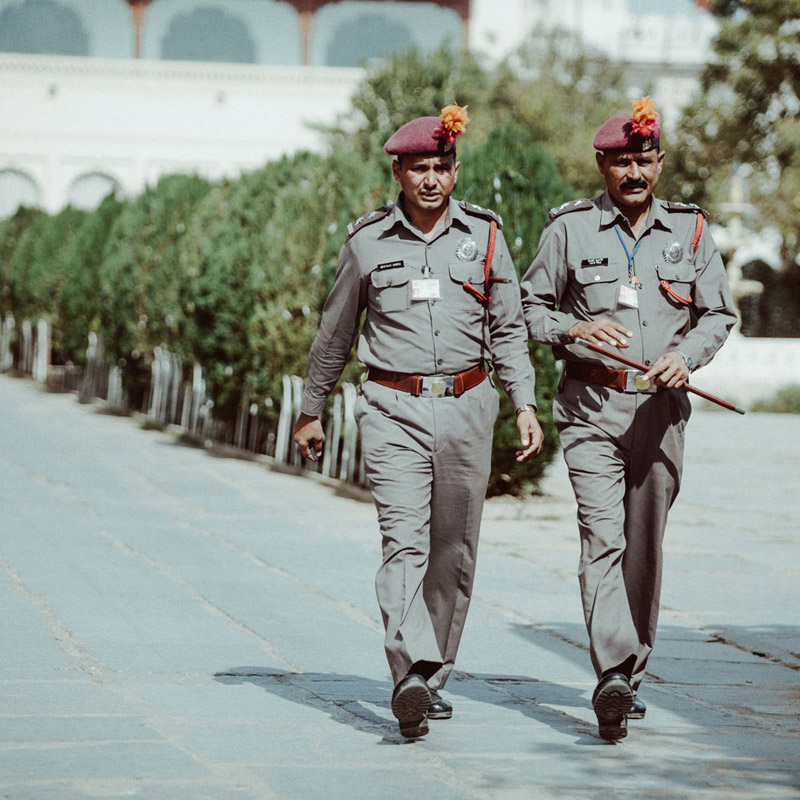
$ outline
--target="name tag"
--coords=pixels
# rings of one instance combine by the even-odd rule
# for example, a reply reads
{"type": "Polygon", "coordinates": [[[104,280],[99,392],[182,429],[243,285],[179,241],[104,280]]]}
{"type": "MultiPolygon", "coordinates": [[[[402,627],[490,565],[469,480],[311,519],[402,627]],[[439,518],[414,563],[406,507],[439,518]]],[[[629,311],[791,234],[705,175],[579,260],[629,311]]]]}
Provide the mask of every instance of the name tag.
{"type": "Polygon", "coordinates": [[[412,300],[417,300],[440,299],[440,284],[439,279],[428,279],[418,279],[412,280],[412,300]]]}
{"type": "Polygon", "coordinates": [[[633,286],[627,285],[620,286],[619,303],[622,305],[633,308],[638,308],[639,305],[637,291],[633,286]]]}

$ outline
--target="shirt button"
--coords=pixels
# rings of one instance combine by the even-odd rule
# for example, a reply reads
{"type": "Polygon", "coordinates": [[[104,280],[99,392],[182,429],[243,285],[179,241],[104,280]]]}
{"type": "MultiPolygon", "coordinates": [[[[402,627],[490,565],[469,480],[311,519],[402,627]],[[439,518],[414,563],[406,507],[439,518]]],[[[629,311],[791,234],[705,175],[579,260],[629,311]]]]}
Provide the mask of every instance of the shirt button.
{"type": "Polygon", "coordinates": [[[443,363],[443,359],[439,358],[438,360],[437,358],[437,364],[440,365],[443,363]]]}
{"type": "Polygon", "coordinates": [[[648,324],[649,323],[645,320],[643,320],[642,323],[642,325],[646,327],[648,324]]]}
{"type": "Polygon", "coordinates": [[[438,329],[434,331],[434,335],[437,336],[441,335],[440,334],[440,329],[439,331],[438,329]]]}
{"type": "Polygon", "coordinates": [[[392,284],[392,280],[391,278],[387,280],[387,286],[391,286],[392,284]]]}
{"type": "Polygon", "coordinates": [[[644,362],[646,366],[650,366],[651,362],[650,360],[647,360],[644,362]]]}
{"type": "Polygon", "coordinates": [[[435,299],[433,299],[429,302],[431,302],[431,305],[435,305],[437,302],[437,300],[435,299]]]}

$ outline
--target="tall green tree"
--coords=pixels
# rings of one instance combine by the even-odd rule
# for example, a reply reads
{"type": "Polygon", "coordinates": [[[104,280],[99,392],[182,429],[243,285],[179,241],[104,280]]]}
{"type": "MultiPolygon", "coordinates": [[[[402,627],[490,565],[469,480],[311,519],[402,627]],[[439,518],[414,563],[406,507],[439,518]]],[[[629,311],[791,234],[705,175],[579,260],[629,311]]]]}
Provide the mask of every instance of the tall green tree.
{"type": "Polygon", "coordinates": [[[767,292],[756,304],[772,318],[759,328],[770,335],[800,335],[800,155],[800,0],[708,0],[708,10],[720,19],[720,30],[713,43],[715,57],[702,74],[701,90],[684,112],[680,127],[670,146],[671,167],[664,177],[673,194],[719,212],[730,199],[733,175],[744,181],[749,202],[755,212],[747,222],[755,229],[776,225],[783,236],[783,270],[768,282],[767,292]]]}
{"type": "Polygon", "coordinates": [[[534,141],[546,148],[555,162],[560,178],[572,187],[574,197],[595,196],[603,186],[595,161],[592,140],[599,127],[613,114],[631,108],[623,70],[584,43],[572,32],[557,28],[533,32],[518,50],[493,71],[487,104],[496,123],[509,120],[526,129],[534,141]]]}

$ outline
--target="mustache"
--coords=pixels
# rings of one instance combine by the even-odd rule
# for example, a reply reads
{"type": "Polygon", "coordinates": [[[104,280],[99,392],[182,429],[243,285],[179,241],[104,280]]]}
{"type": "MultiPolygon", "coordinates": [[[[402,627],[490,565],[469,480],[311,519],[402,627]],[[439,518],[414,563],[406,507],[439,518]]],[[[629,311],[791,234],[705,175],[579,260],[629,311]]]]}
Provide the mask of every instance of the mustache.
{"type": "Polygon", "coordinates": [[[639,179],[641,180],[629,180],[623,181],[620,187],[623,191],[631,189],[646,189],[648,185],[646,181],[639,179]]]}

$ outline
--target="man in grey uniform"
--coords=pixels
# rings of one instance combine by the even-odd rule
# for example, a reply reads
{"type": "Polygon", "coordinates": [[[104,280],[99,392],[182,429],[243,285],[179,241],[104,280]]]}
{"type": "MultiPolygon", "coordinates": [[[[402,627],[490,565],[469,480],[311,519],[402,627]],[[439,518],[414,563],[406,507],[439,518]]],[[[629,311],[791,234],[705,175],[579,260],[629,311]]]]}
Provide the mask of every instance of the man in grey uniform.
{"type": "Polygon", "coordinates": [[[515,270],[494,212],[451,199],[459,167],[455,157],[455,140],[467,121],[463,108],[444,108],[441,117],[422,117],[405,124],[386,142],[385,151],[394,157],[392,172],[402,190],[396,203],[372,212],[352,224],[340,254],[338,270],[308,361],[306,388],[294,438],[307,458],[321,455],[323,436],[319,416],[348,359],[364,310],[366,315],[358,342],[358,358],[370,369],[355,406],[367,476],[376,506],[383,544],[383,559],[375,580],[385,631],[385,650],[395,685],[391,706],[405,737],[426,735],[429,718],[450,718],[453,707],[438,694],[452,670],[471,595],[480,522],[490,469],[492,434],[500,400],[485,367],[489,358],[516,408],[522,449],[516,452],[518,462],[538,454],[543,438],[535,413],[534,381],[515,270]],[[490,280],[485,275],[485,263],[493,248],[490,280]]]}
{"type": "Polygon", "coordinates": [[[599,680],[592,699],[601,737],[612,741],[627,734],[627,718],[643,718],[646,707],[636,694],[655,640],[661,582],[663,535],[669,509],[678,494],[682,467],[684,430],[691,408],[683,386],[692,370],[709,362],[737,320],[720,255],[704,224],[705,214],[697,207],[653,198],[665,155],[659,148],[660,121],[649,98],[634,102],[634,113],[616,114],[601,127],[595,138],[596,160],[607,189],[599,197],[566,203],[552,212],[533,262],[522,282],[524,314],[532,340],[552,344],[557,358],[567,359],[553,411],[577,504],[581,546],[579,579],[593,665],[599,680]],[[609,348],[623,348],[649,371],[620,370],[618,363],[576,343],[578,339],[609,348]]]}

